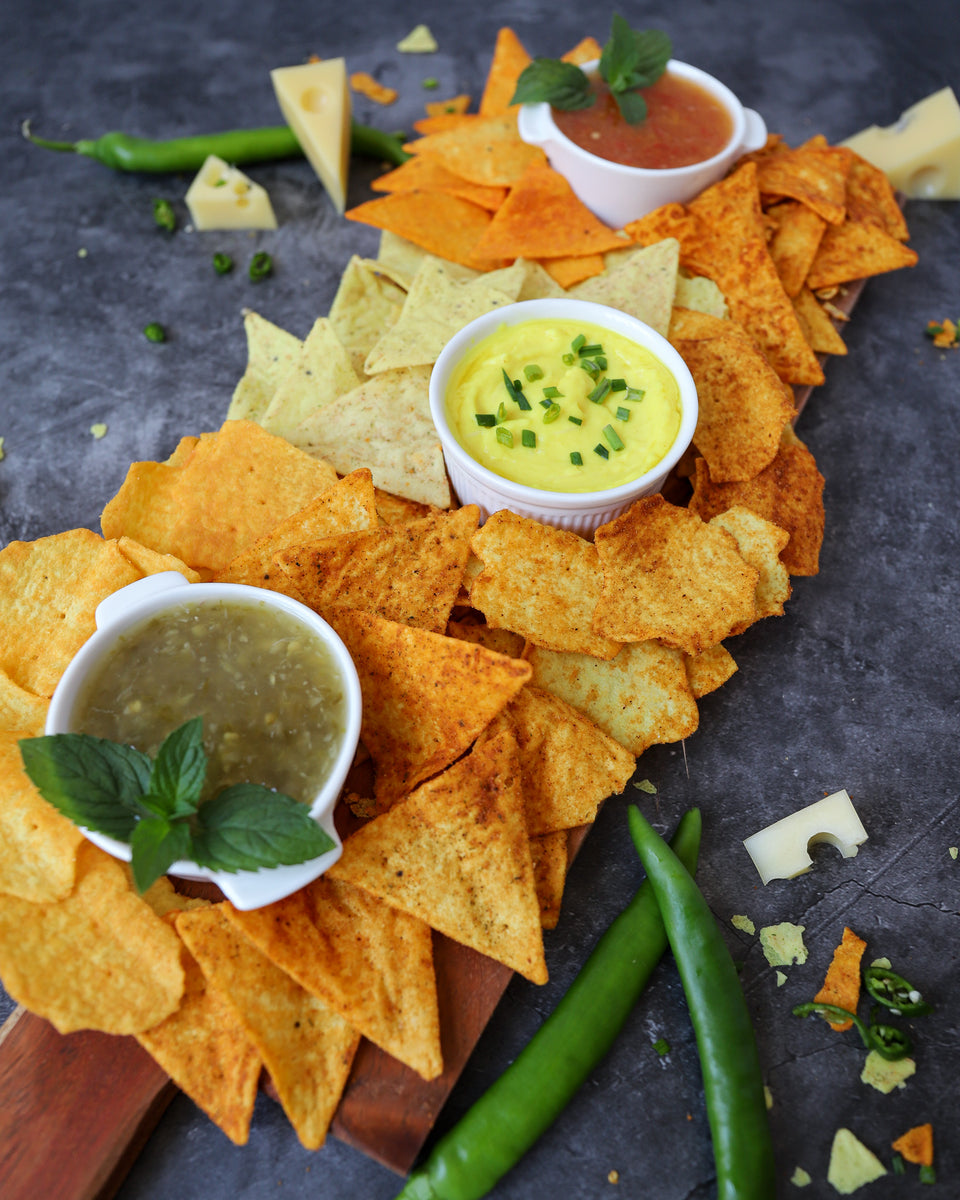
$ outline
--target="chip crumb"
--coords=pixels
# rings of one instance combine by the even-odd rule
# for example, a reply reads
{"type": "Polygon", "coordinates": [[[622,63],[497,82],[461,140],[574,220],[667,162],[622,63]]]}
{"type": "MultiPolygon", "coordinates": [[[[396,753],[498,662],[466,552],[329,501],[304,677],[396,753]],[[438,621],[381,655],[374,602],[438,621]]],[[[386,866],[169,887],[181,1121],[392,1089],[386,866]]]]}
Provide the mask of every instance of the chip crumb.
{"type": "Polygon", "coordinates": [[[886,1174],[887,1170],[876,1156],[848,1129],[841,1127],[835,1133],[832,1145],[827,1178],[836,1191],[842,1195],[849,1195],[866,1184],[886,1174]]]}
{"type": "Polygon", "coordinates": [[[103,438],[108,431],[108,427],[106,423],[98,422],[90,426],[90,432],[94,439],[99,440],[103,438]]]}
{"type": "Polygon", "coordinates": [[[77,257],[82,259],[88,257],[88,251],[86,247],[80,247],[77,251],[77,257]]]}
{"type": "Polygon", "coordinates": [[[657,794],[657,788],[652,782],[646,779],[632,783],[634,787],[648,794],[657,794]]]}
{"type": "Polygon", "coordinates": [[[932,339],[934,345],[940,348],[957,348],[960,344],[960,330],[957,323],[948,318],[941,321],[930,320],[927,324],[925,330],[926,336],[932,339]]]}
{"type": "Polygon", "coordinates": [[[949,852],[950,856],[953,860],[957,860],[958,856],[958,850],[960,850],[957,846],[949,846],[949,852]]]}
{"type": "Polygon", "coordinates": [[[808,1172],[798,1165],[791,1176],[790,1181],[795,1187],[803,1187],[807,1186],[812,1182],[812,1178],[808,1172]]]}
{"type": "Polygon", "coordinates": [[[617,1184],[619,1181],[619,1172],[613,1168],[608,1174],[607,1178],[609,1183],[613,1184],[617,1184]]]}
{"type": "Polygon", "coordinates": [[[802,938],[805,927],[787,922],[776,925],[763,927],[759,935],[765,957],[771,966],[785,966],[796,963],[801,965],[807,961],[807,951],[802,938]]]}
{"type": "Polygon", "coordinates": [[[368,98],[378,104],[386,106],[394,103],[398,97],[397,90],[379,83],[373,76],[366,72],[353,72],[349,78],[350,86],[352,90],[368,98]]]}
{"type": "Polygon", "coordinates": [[[900,1154],[907,1161],[916,1165],[931,1167],[933,1163],[933,1128],[931,1122],[913,1127],[891,1143],[893,1149],[900,1154]]]}
{"type": "Polygon", "coordinates": [[[774,1101],[772,1091],[769,1086],[765,1085],[763,1089],[766,1108],[770,1111],[773,1107],[774,1101]]]}
{"type": "Polygon", "coordinates": [[[886,957],[880,957],[871,961],[870,966],[882,968],[889,970],[892,966],[891,961],[886,957]]]}
{"type": "Polygon", "coordinates": [[[660,1057],[663,1057],[670,1053],[671,1048],[668,1042],[664,1038],[660,1038],[652,1044],[653,1048],[660,1057]]]}
{"type": "Polygon", "coordinates": [[[412,31],[397,43],[396,49],[402,53],[435,53],[438,49],[438,43],[427,25],[422,23],[415,26],[412,31]]]}
{"type": "Polygon", "coordinates": [[[755,924],[748,916],[740,914],[736,914],[730,917],[732,926],[752,936],[756,932],[756,928],[755,924]]]}
{"type": "Polygon", "coordinates": [[[3,447],[5,439],[4,437],[0,437],[0,461],[4,460],[5,454],[3,447]]]}
{"type": "Polygon", "coordinates": [[[776,970],[776,987],[782,987],[786,983],[787,979],[787,975],[781,970],[776,970]]]}

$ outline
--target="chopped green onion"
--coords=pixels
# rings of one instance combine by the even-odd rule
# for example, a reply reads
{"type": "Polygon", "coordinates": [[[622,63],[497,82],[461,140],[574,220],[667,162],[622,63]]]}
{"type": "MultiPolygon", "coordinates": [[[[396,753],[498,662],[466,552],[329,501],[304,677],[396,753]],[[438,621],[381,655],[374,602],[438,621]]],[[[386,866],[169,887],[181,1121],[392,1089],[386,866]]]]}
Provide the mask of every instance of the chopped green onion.
{"type": "Polygon", "coordinates": [[[506,410],[504,401],[499,403],[496,418],[497,423],[500,423],[506,420],[506,410]]]}
{"type": "Polygon", "coordinates": [[[531,406],[524,394],[519,380],[511,380],[506,371],[502,368],[502,375],[507,391],[511,398],[518,406],[522,411],[529,411],[531,406]]]}
{"type": "Polygon", "coordinates": [[[638,401],[642,400],[645,394],[645,390],[628,386],[625,399],[629,401],[638,401]]]}
{"type": "Polygon", "coordinates": [[[529,448],[536,448],[536,434],[534,431],[527,429],[523,429],[521,435],[521,442],[524,447],[529,448]]]}
{"type": "Polygon", "coordinates": [[[177,222],[175,213],[171,204],[168,200],[161,198],[155,198],[153,201],[153,212],[155,223],[170,232],[175,231],[177,222]]]}
{"type": "Polygon", "coordinates": [[[621,378],[616,378],[611,380],[611,389],[614,391],[623,391],[627,389],[627,385],[625,379],[621,378]]]}
{"type": "Polygon", "coordinates": [[[605,378],[589,393],[588,398],[591,401],[598,404],[602,403],[611,390],[611,383],[609,378],[605,378]]]}
{"type": "Polygon", "coordinates": [[[508,447],[513,448],[514,440],[512,431],[501,425],[496,428],[496,437],[498,442],[508,447]]]}
{"type": "Polygon", "coordinates": [[[568,416],[568,421],[577,425],[582,425],[582,418],[574,416],[568,416]]]}
{"type": "Polygon", "coordinates": [[[893,1174],[898,1175],[905,1175],[905,1166],[902,1157],[897,1153],[893,1158],[891,1164],[893,1174]]]}
{"type": "Polygon", "coordinates": [[[595,343],[596,344],[582,345],[577,348],[577,352],[580,357],[594,356],[603,353],[603,348],[601,344],[595,343]]]}
{"type": "Polygon", "coordinates": [[[595,381],[598,377],[601,370],[598,360],[587,358],[580,359],[580,365],[595,381]]]}
{"type": "Polygon", "coordinates": [[[476,423],[482,427],[493,427],[497,424],[497,420],[495,414],[488,414],[478,413],[476,416],[476,423]]]}
{"type": "Polygon", "coordinates": [[[580,466],[584,465],[581,453],[577,451],[572,451],[570,454],[570,460],[573,465],[580,466]]]}
{"type": "Polygon", "coordinates": [[[572,365],[575,360],[575,355],[572,353],[566,353],[562,355],[562,360],[565,365],[572,365]]]}
{"type": "Polygon", "coordinates": [[[564,397],[557,387],[551,386],[543,388],[543,394],[545,398],[555,399],[564,397]]]}
{"type": "Polygon", "coordinates": [[[627,421],[630,419],[631,411],[623,407],[617,407],[616,414],[617,418],[622,421],[627,421]]]}
{"type": "Polygon", "coordinates": [[[594,448],[594,452],[605,459],[609,459],[609,450],[601,444],[597,444],[594,448]]]}
{"type": "Polygon", "coordinates": [[[670,1045],[665,1039],[660,1038],[653,1043],[653,1047],[657,1054],[662,1057],[670,1053],[670,1045]]]}
{"type": "Polygon", "coordinates": [[[540,406],[545,409],[549,409],[552,405],[552,401],[548,399],[544,398],[539,401],[540,406]]]}
{"type": "Polygon", "coordinates": [[[920,1165],[919,1178],[919,1182],[926,1184],[934,1184],[936,1181],[936,1173],[934,1167],[928,1164],[920,1165]]]}
{"type": "Polygon", "coordinates": [[[271,256],[265,252],[261,251],[254,254],[251,260],[249,268],[249,276],[251,280],[257,281],[272,273],[273,266],[271,256]]]}
{"type": "Polygon", "coordinates": [[[624,443],[611,424],[603,427],[603,433],[612,449],[618,451],[624,449],[624,443]]]}
{"type": "Polygon", "coordinates": [[[561,409],[559,405],[555,403],[551,403],[549,407],[545,412],[543,416],[543,423],[548,424],[555,422],[559,417],[561,413],[561,409]]]}
{"type": "Polygon", "coordinates": [[[606,370],[608,366],[608,362],[606,357],[602,355],[598,355],[595,357],[595,361],[600,369],[606,370]]]}
{"type": "Polygon", "coordinates": [[[541,367],[536,364],[528,364],[523,367],[525,378],[530,382],[532,382],[543,378],[544,373],[541,367]]]}
{"type": "Polygon", "coordinates": [[[150,342],[159,343],[166,341],[166,334],[163,326],[155,322],[149,324],[144,328],[143,333],[150,342]]]}
{"type": "Polygon", "coordinates": [[[435,78],[429,77],[422,80],[422,87],[427,90],[433,90],[439,87],[439,81],[435,78]]]}
{"type": "Polygon", "coordinates": [[[232,258],[227,254],[218,252],[213,255],[212,263],[216,273],[222,275],[228,273],[233,269],[234,263],[232,258]]]}
{"type": "Polygon", "coordinates": [[[580,348],[586,344],[586,337],[582,334],[578,334],[571,343],[571,348],[575,353],[579,353],[580,348]]]}

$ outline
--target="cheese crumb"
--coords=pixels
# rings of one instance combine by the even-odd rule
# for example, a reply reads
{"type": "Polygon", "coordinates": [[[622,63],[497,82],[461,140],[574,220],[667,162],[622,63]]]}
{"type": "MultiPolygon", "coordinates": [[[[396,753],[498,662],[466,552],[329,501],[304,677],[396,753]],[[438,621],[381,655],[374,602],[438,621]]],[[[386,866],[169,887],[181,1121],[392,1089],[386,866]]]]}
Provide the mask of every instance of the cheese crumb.
{"type": "Polygon", "coordinates": [[[765,957],[771,966],[784,966],[796,963],[801,965],[807,961],[807,951],[801,935],[806,927],[786,922],[762,928],[759,935],[765,957]]]}
{"type": "Polygon", "coordinates": [[[102,439],[106,434],[108,430],[108,426],[104,423],[94,423],[90,428],[90,432],[95,439],[98,440],[102,439]]]}
{"type": "Polygon", "coordinates": [[[765,1085],[763,1089],[764,1093],[765,1103],[767,1110],[772,1110],[774,1102],[773,1094],[769,1086],[765,1085]]]}
{"type": "Polygon", "coordinates": [[[795,1187],[803,1187],[807,1186],[812,1182],[812,1178],[808,1172],[798,1165],[791,1176],[790,1181],[795,1187]]]}
{"type": "Polygon", "coordinates": [[[752,936],[756,931],[756,927],[754,923],[748,916],[738,914],[731,917],[731,924],[736,928],[752,936]]]}
{"type": "Polygon", "coordinates": [[[849,1195],[866,1184],[886,1174],[887,1170],[875,1155],[846,1128],[840,1127],[833,1138],[827,1178],[829,1183],[842,1195],[849,1195]]]}
{"type": "Polygon", "coordinates": [[[957,860],[960,849],[956,846],[950,846],[949,849],[949,854],[953,860],[957,860]]]}
{"type": "Polygon", "coordinates": [[[892,1061],[884,1059],[877,1051],[871,1050],[868,1054],[860,1078],[862,1082],[885,1094],[890,1094],[893,1090],[905,1088],[907,1079],[916,1072],[916,1061],[908,1057],[892,1061]]]}
{"type": "Polygon", "coordinates": [[[777,987],[781,987],[787,982],[787,977],[785,973],[781,970],[777,970],[776,975],[776,983],[777,987]]]}
{"type": "Polygon", "coordinates": [[[4,437],[0,437],[0,462],[4,459],[5,456],[3,446],[5,441],[4,437]]]}
{"type": "Polygon", "coordinates": [[[435,53],[438,49],[438,44],[427,25],[418,23],[409,34],[398,42],[396,48],[400,53],[435,53]]]}
{"type": "Polygon", "coordinates": [[[84,247],[80,247],[77,251],[77,257],[82,259],[88,257],[88,250],[84,247]]]}

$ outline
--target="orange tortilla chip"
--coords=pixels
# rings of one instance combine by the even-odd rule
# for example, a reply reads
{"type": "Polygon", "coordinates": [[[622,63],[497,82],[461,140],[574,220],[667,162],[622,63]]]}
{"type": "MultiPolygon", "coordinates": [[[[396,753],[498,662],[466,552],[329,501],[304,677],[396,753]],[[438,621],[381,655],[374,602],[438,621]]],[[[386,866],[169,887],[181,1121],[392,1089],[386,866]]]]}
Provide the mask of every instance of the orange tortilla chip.
{"type": "Polygon", "coordinates": [[[770,245],[770,253],[784,289],[791,298],[795,297],[802,288],[813,262],[827,223],[824,218],[800,202],[788,201],[771,210],[777,218],[777,227],[770,245]]]}
{"type": "Polygon", "coordinates": [[[847,354],[847,348],[831,318],[810,290],[805,285],[792,300],[806,338],[812,349],[817,353],[843,355],[847,354]]]}
{"type": "Polygon", "coordinates": [[[391,193],[406,191],[435,189],[460,197],[492,212],[496,211],[506,198],[507,189],[503,187],[488,187],[467,182],[451,172],[434,158],[414,155],[400,166],[373,181],[371,188],[376,191],[391,193]]]}
{"type": "Polygon", "coordinates": [[[909,233],[906,221],[893,188],[884,172],[855,153],[851,153],[851,160],[846,189],[846,208],[848,220],[855,223],[875,224],[897,240],[903,241],[908,239],[909,233]]]}
{"type": "Polygon", "coordinates": [[[907,1161],[919,1166],[932,1166],[934,1157],[933,1146],[933,1128],[931,1122],[920,1126],[913,1127],[891,1143],[893,1149],[907,1161]]]}
{"type": "Polygon", "coordinates": [[[624,248],[624,241],[620,236],[594,216],[577,197],[564,177],[547,165],[535,162],[530,164],[522,178],[514,185],[476,247],[477,254],[490,258],[524,258],[545,259],[603,253],[608,250],[624,248]]]}
{"type": "Polygon", "coordinates": [[[706,521],[737,505],[742,505],[790,533],[790,539],[780,556],[791,575],[816,575],[818,570],[819,553],[824,531],[824,512],[822,498],[824,479],[818,470],[812,454],[787,425],[782,435],[780,448],[772,463],[753,479],[740,483],[716,483],[711,480],[709,468],[703,459],[696,459],[696,477],[690,509],[706,521]]]}
{"type": "Polygon", "coordinates": [[[475,248],[490,224],[491,216],[485,208],[446,191],[432,190],[413,190],[394,193],[366,202],[345,212],[347,218],[393,233],[412,242],[433,254],[467,266],[477,266],[481,269],[494,269],[505,264],[501,260],[481,260],[475,253],[475,248]]]}
{"type": "Polygon", "coordinates": [[[566,289],[586,280],[602,274],[605,268],[604,258],[601,253],[575,256],[563,256],[541,260],[540,265],[560,287],[566,289]]]}
{"type": "Polygon", "coordinates": [[[459,757],[531,677],[529,665],[470,643],[410,627],[369,614],[339,608],[326,616],[348,647],[359,674],[363,699],[362,739],[377,766],[376,793],[378,801],[390,803],[459,757]]]}
{"type": "Polygon", "coordinates": [[[716,690],[738,670],[735,660],[722,643],[718,644],[694,656],[685,655],[684,660],[687,676],[694,698],[698,699],[716,690]]]}
{"type": "Polygon", "coordinates": [[[405,148],[414,154],[434,158],[455,174],[470,182],[490,186],[512,186],[521,179],[528,166],[534,163],[545,164],[546,158],[543,151],[522,141],[517,131],[516,113],[511,110],[501,115],[459,118],[459,124],[449,130],[425,136],[408,144],[405,148]]]}
{"type": "Polygon", "coordinates": [[[493,55],[479,106],[480,116],[495,116],[508,112],[518,79],[524,69],[532,60],[513,30],[504,26],[498,32],[493,55]]]}
{"type": "Polygon", "coordinates": [[[443,101],[426,102],[425,109],[428,117],[437,117],[449,115],[458,115],[465,114],[470,107],[471,97],[467,94],[460,94],[443,101]]]}
{"type": "Polygon", "coordinates": [[[806,280],[808,288],[814,290],[915,265],[918,257],[916,253],[875,224],[848,221],[841,226],[827,228],[806,280]]]}
{"type": "Polygon", "coordinates": [[[446,132],[454,129],[463,128],[481,119],[478,114],[462,113],[445,113],[436,115],[429,115],[413,122],[413,127],[416,132],[424,136],[446,132]]]}
{"type": "Polygon", "coordinates": [[[538,984],[547,982],[539,908],[524,813],[519,756],[515,740],[507,728],[479,742],[470,753],[387,812],[367,823],[345,842],[343,855],[327,874],[363,888],[459,942],[501,962],[538,984]]]}
{"type": "Polygon", "coordinates": [[[801,202],[831,224],[838,225],[843,222],[845,214],[846,181],[851,153],[843,147],[830,147],[822,137],[816,137],[797,149],[790,149],[762,159],[758,164],[757,179],[760,192],[766,196],[788,197],[801,202]]]}
{"type": "Polygon", "coordinates": [[[379,83],[373,76],[366,72],[353,72],[349,77],[350,86],[352,90],[372,100],[378,104],[386,106],[394,103],[398,96],[397,90],[379,83]]]}
{"type": "MultiPolygon", "coordinates": [[[[828,1004],[855,1013],[859,1002],[861,981],[860,965],[867,943],[846,926],[840,944],[836,947],[822,987],[814,997],[814,1002],[828,1004]]],[[[828,1022],[835,1031],[845,1031],[853,1026],[852,1019],[838,1022],[828,1022]]]]}
{"type": "Polygon", "coordinates": [[[530,846],[536,892],[540,908],[541,926],[545,929],[554,929],[558,923],[568,864],[567,831],[557,832],[530,837],[530,846]]]}
{"type": "Polygon", "coordinates": [[[654,638],[694,655],[723,640],[739,622],[752,620],[759,572],[742,559],[732,534],[706,524],[692,510],[668,504],[659,494],[636,501],[623,515],[597,529],[595,538],[604,580],[594,619],[595,630],[629,643],[654,638]]]}
{"type": "Polygon", "coordinates": [[[562,56],[562,61],[581,66],[588,62],[594,61],[600,58],[602,53],[602,46],[591,36],[587,36],[562,56]]]}

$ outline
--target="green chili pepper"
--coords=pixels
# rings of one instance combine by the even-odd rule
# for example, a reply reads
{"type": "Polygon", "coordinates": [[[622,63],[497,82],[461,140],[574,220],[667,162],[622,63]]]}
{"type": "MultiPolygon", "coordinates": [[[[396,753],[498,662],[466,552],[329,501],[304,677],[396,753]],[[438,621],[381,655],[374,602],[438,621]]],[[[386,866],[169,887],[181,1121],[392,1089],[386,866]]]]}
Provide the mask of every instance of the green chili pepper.
{"type": "Polygon", "coordinates": [[[149,341],[156,343],[164,342],[166,339],[166,334],[163,326],[158,323],[154,322],[149,324],[143,329],[143,333],[149,341]]]}
{"type": "Polygon", "coordinates": [[[261,251],[254,254],[251,260],[248,273],[251,280],[258,281],[263,278],[272,273],[273,265],[271,256],[266,251],[261,251]]]}
{"type": "Polygon", "coordinates": [[[717,1200],[769,1200],[776,1192],[775,1167],[761,1070],[754,1032],[733,961],[706,900],[676,855],[657,834],[635,806],[629,806],[630,832],[655,894],[685,992],[698,1045],[717,1173],[717,1200]]]}
{"type": "MultiPolygon", "coordinates": [[[[94,140],[82,139],[75,142],[53,141],[32,135],[28,121],[22,124],[22,134],[34,144],[48,149],[84,155],[116,170],[156,173],[168,173],[199,170],[208,155],[214,154],[228,162],[239,165],[292,157],[301,157],[303,152],[293,131],[287,126],[267,127],[164,140],[152,140],[114,131],[94,140]]],[[[398,166],[410,157],[399,136],[351,122],[351,152],[359,156],[375,158],[398,166]]]]}
{"type": "Polygon", "coordinates": [[[232,257],[222,252],[218,252],[213,255],[212,261],[214,269],[218,274],[226,274],[233,270],[234,263],[232,257]]]}
{"type": "MultiPolygon", "coordinates": [[[[612,1044],[667,944],[651,886],[644,882],[626,909],[611,923],[561,1001],[514,1062],[434,1148],[428,1159],[413,1172],[396,1200],[480,1200],[550,1126],[612,1044]]],[[[701,827],[699,810],[690,810],[680,822],[672,844],[688,870],[695,870],[701,827]]]]}
{"type": "Polygon", "coordinates": [[[173,232],[176,228],[176,216],[173,208],[170,202],[163,198],[157,198],[153,199],[153,212],[155,223],[170,232],[173,232]]]}
{"type": "Polygon", "coordinates": [[[830,1018],[835,1025],[850,1020],[858,1031],[865,1047],[876,1052],[886,1060],[895,1061],[906,1057],[912,1049],[912,1044],[909,1038],[899,1030],[892,1026],[873,1023],[869,1026],[854,1013],[835,1005],[815,1002],[809,1002],[793,1007],[792,1014],[801,1018],[817,1014],[830,1018]]]}
{"type": "Polygon", "coordinates": [[[923,1015],[932,1011],[931,1006],[925,1002],[919,991],[903,977],[884,967],[872,966],[864,971],[864,986],[871,997],[878,1002],[904,1016],[914,1016],[923,1015]]]}

